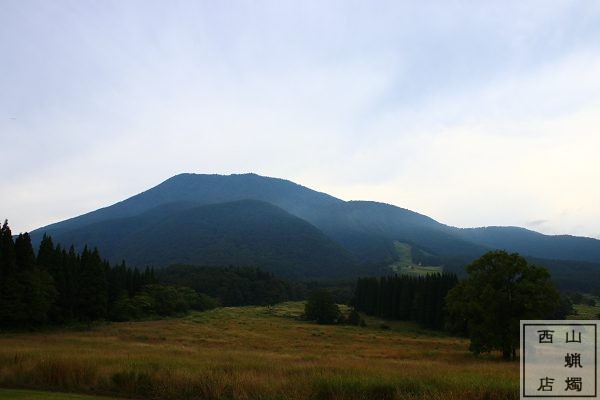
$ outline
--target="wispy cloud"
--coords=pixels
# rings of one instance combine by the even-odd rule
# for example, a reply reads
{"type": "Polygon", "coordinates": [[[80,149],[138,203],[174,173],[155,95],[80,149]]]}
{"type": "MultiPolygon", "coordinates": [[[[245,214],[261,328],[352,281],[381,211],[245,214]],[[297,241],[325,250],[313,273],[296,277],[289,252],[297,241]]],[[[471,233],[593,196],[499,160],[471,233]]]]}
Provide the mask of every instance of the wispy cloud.
{"type": "Polygon", "coordinates": [[[474,3],[470,2],[373,3],[325,2],[155,2],[141,1],[88,3],[27,1],[0,3],[0,50],[4,56],[0,85],[0,134],[5,168],[0,170],[0,186],[12,196],[0,198],[0,207],[18,231],[29,229],[115,202],[181,172],[231,173],[249,171],[288,178],[344,198],[364,198],[385,201],[426,213],[444,222],[459,225],[517,225],[543,219],[549,222],[535,226],[545,232],[598,235],[600,191],[593,183],[600,175],[598,131],[600,127],[600,5],[587,1],[474,3]]]}
{"type": "Polygon", "coordinates": [[[541,220],[528,221],[526,225],[530,227],[538,227],[548,222],[547,220],[539,219],[541,220]]]}

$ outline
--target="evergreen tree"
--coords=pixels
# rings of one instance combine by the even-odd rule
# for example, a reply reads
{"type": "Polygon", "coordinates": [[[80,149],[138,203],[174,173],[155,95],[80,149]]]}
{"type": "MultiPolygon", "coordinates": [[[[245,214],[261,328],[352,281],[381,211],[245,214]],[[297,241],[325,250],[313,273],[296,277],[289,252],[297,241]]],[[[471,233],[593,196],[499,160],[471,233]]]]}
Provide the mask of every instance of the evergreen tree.
{"type": "Polygon", "coordinates": [[[11,231],[6,219],[0,231],[0,271],[1,276],[0,285],[0,326],[6,327],[14,324],[19,321],[24,319],[25,311],[23,301],[24,289],[18,277],[16,263],[16,253],[11,231]]]}
{"type": "Polygon", "coordinates": [[[456,276],[452,274],[433,274],[425,276],[416,276],[398,275],[378,278],[358,278],[355,291],[354,306],[359,310],[369,314],[391,319],[412,320],[428,328],[441,329],[444,325],[444,299],[447,293],[457,282],[456,276]]]}
{"type": "Polygon", "coordinates": [[[28,233],[20,234],[15,241],[15,257],[18,271],[30,271],[34,269],[36,265],[36,259],[35,254],[33,250],[30,237],[28,233]]]}
{"type": "Polygon", "coordinates": [[[60,248],[55,248],[51,237],[45,234],[44,234],[39,246],[37,258],[37,264],[40,268],[48,271],[53,275],[54,270],[57,268],[60,262],[60,248]]]}
{"type": "Polygon", "coordinates": [[[74,320],[78,318],[77,310],[77,302],[80,285],[79,283],[81,258],[75,251],[74,247],[72,245],[67,253],[63,248],[61,255],[62,262],[59,270],[60,276],[60,294],[58,302],[61,311],[62,321],[68,321],[74,320]]]}
{"type": "Polygon", "coordinates": [[[106,272],[102,261],[97,250],[90,251],[86,246],[81,254],[81,258],[78,276],[77,299],[77,317],[81,320],[88,322],[107,317],[107,281],[106,272]]]}
{"type": "MultiPolygon", "coordinates": [[[[86,246],[80,256],[72,245],[67,253],[60,245],[55,246],[50,236],[44,235],[36,258],[28,233],[20,234],[14,242],[6,220],[0,233],[0,327],[31,327],[45,322],[63,323],[75,320],[88,322],[107,317],[117,320],[125,320],[153,315],[172,315],[184,312],[191,308],[201,310],[213,308],[218,304],[215,299],[185,287],[157,285],[153,269],[147,268],[141,273],[137,269],[127,267],[124,261],[113,268],[101,258],[97,250],[90,251],[86,246]]],[[[245,293],[240,292],[241,296],[248,297],[245,293]]]]}
{"type": "Polygon", "coordinates": [[[53,279],[48,272],[37,267],[35,254],[32,245],[29,233],[19,234],[15,242],[15,248],[16,260],[18,272],[17,276],[23,288],[23,296],[22,301],[24,309],[24,313],[20,316],[20,322],[27,324],[37,324],[46,322],[50,311],[54,304],[57,294],[53,279]]]}

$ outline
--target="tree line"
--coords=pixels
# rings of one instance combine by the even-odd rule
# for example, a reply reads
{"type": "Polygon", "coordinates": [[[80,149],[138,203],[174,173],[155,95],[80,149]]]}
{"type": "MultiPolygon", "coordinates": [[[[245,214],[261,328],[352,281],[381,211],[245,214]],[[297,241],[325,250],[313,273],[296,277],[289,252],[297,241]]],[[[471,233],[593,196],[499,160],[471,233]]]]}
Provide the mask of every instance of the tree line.
{"type": "Polygon", "coordinates": [[[454,274],[436,274],[418,277],[404,275],[375,278],[362,278],[357,281],[354,302],[356,308],[368,314],[390,319],[411,320],[429,328],[448,330],[452,333],[467,336],[470,340],[470,350],[476,354],[499,350],[505,360],[515,360],[519,343],[519,321],[529,319],[564,319],[573,312],[571,299],[561,295],[553,285],[550,274],[545,268],[531,264],[516,252],[511,254],[501,250],[494,250],[486,253],[465,267],[468,276],[459,282],[454,274]]]}
{"type": "Polygon", "coordinates": [[[161,285],[157,283],[153,270],[148,268],[141,272],[136,268],[127,267],[124,261],[114,267],[102,259],[97,249],[90,250],[86,246],[80,254],[71,246],[68,250],[53,242],[50,236],[44,235],[36,256],[29,233],[19,234],[14,240],[7,220],[0,229],[0,328],[25,327],[47,324],[63,324],[78,321],[88,323],[100,319],[125,320],[152,315],[170,315],[187,311],[191,308],[201,309],[215,306],[215,301],[207,296],[200,295],[190,288],[161,285]]]}
{"type": "Polygon", "coordinates": [[[408,320],[414,321],[427,328],[440,329],[444,328],[444,313],[445,305],[444,300],[447,294],[458,282],[456,275],[445,273],[422,276],[398,275],[375,278],[358,278],[353,302],[356,309],[370,315],[389,319],[408,320]]]}
{"type": "Polygon", "coordinates": [[[306,298],[308,290],[306,285],[300,282],[290,282],[277,278],[271,273],[256,267],[215,267],[188,265],[173,265],[156,271],[156,278],[163,283],[173,285],[186,285],[200,293],[204,293],[218,300],[221,306],[270,305],[289,300],[298,300],[306,298]]]}

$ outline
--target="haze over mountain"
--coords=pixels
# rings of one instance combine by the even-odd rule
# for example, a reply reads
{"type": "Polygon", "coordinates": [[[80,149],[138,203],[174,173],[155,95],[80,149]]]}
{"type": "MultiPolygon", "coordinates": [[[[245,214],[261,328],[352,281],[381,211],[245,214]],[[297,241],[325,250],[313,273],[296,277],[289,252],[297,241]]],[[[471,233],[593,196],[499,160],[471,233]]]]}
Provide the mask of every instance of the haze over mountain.
{"type": "Polygon", "coordinates": [[[368,201],[344,201],[286,180],[249,174],[221,176],[217,175],[180,174],[146,191],[111,206],[32,231],[32,238],[38,242],[46,232],[65,247],[73,244],[80,249],[85,245],[98,247],[101,253],[112,261],[124,259],[131,264],[161,266],[177,263],[213,265],[258,265],[282,275],[306,278],[351,274],[367,265],[386,266],[397,258],[393,243],[397,241],[410,244],[414,261],[456,269],[490,249],[499,248],[543,259],[582,261],[592,263],[600,262],[600,240],[569,236],[548,236],[521,228],[501,227],[462,229],[444,225],[424,215],[392,205],[368,201]]]}

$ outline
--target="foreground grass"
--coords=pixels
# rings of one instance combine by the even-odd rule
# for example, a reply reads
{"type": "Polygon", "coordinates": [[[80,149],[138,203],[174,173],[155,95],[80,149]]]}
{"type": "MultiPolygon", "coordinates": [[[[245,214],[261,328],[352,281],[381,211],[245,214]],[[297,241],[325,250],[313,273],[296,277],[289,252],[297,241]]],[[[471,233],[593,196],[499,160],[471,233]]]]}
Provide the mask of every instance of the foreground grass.
{"type": "Polygon", "coordinates": [[[57,393],[34,391],[24,390],[4,389],[0,389],[0,400],[111,400],[111,398],[85,395],[81,395],[61,393],[57,393]]]}
{"type": "Polygon", "coordinates": [[[223,308],[178,319],[142,322],[116,323],[85,332],[62,332],[0,335],[0,386],[5,387],[75,392],[147,399],[406,399],[518,399],[519,363],[504,363],[495,358],[477,358],[468,353],[466,341],[422,330],[410,323],[384,322],[390,329],[381,330],[381,320],[367,319],[369,327],[321,326],[295,319],[302,311],[302,303],[287,303],[274,307],[223,308]]]}

